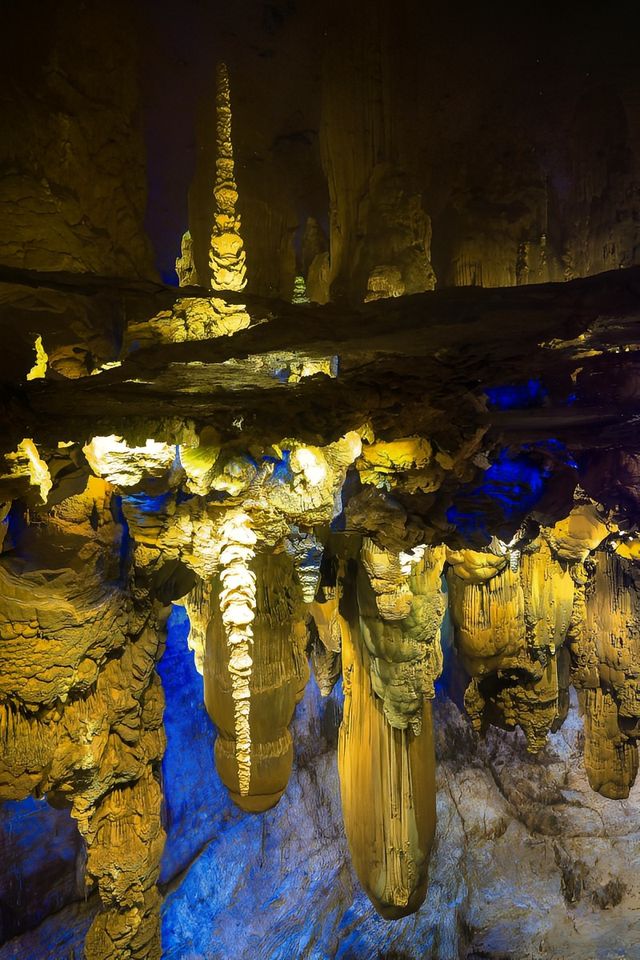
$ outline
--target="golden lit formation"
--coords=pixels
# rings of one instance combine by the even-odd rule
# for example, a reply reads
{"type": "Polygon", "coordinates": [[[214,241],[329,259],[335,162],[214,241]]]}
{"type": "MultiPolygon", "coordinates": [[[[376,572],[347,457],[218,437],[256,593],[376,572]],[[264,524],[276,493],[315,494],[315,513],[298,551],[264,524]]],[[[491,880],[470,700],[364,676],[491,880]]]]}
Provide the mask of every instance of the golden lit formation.
{"type": "Polygon", "coordinates": [[[214,220],[210,243],[209,264],[211,271],[211,286],[213,290],[241,291],[246,286],[246,257],[240,232],[240,217],[236,211],[238,192],[234,176],[234,162],[231,135],[231,113],[229,80],[226,65],[220,62],[217,69],[216,110],[217,120],[216,132],[217,152],[214,192],[214,220]]]}

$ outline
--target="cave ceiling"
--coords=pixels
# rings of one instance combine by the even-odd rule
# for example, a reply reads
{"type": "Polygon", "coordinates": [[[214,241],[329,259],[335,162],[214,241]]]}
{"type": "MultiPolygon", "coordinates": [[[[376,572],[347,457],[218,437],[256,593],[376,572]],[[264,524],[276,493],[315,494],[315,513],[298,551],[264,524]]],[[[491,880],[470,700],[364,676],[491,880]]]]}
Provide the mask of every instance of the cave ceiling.
{"type": "Polygon", "coordinates": [[[71,813],[86,847],[82,883],[100,899],[83,947],[87,959],[162,957],[160,867],[166,835],[162,659],[172,605],[184,607],[203,704],[217,731],[209,757],[235,806],[260,815],[282,801],[296,761],[291,719],[309,684],[345,694],[335,753],[344,829],[358,881],[381,918],[395,921],[419,910],[427,894],[436,823],[435,697],[447,698],[464,710],[469,738],[519,729],[531,757],[538,759],[577,701],[583,724],[583,766],[592,791],[614,802],[628,799],[637,775],[640,726],[640,75],[621,33],[608,23],[594,57],[597,21],[587,10],[578,24],[562,11],[550,37],[530,11],[496,26],[476,11],[458,36],[452,14],[381,3],[315,7],[275,1],[236,11],[191,4],[171,32],[168,4],[138,4],[130,27],[100,5],[66,2],[44,14],[51,37],[38,40],[32,75],[20,59],[28,46],[22,12],[16,11],[3,127],[6,133],[0,192],[0,584],[0,800],[11,802],[34,796],[71,813]],[[200,37],[214,23],[210,48],[200,37]]]}

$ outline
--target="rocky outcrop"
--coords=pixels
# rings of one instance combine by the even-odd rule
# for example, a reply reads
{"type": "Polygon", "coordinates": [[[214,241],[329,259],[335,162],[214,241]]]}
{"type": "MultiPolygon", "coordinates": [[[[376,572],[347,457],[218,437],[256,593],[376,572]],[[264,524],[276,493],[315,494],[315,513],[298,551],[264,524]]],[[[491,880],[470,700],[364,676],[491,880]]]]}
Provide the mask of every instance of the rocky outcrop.
{"type": "Polygon", "coordinates": [[[127,553],[126,531],[111,516],[112,492],[103,481],[90,478],[84,493],[67,498],[50,512],[42,511],[39,523],[13,544],[14,550],[1,561],[0,574],[3,580],[2,631],[2,752],[0,791],[3,799],[19,799],[29,795],[46,796],[55,806],[68,806],[87,845],[86,889],[97,885],[102,907],[87,935],[85,951],[88,960],[111,957],[160,957],[159,895],[155,885],[165,836],[160,821],[161,794],[156,778],[165,743],[162,726],[163,692],[154,668],[162,650],[164,609],[152,601],[148,584],[136,580],[127,553]],[[34,551],[45,569],[33,569],[28,557],[34,551]],[[119,548],[124,548],[122,568],[119,548]]]}

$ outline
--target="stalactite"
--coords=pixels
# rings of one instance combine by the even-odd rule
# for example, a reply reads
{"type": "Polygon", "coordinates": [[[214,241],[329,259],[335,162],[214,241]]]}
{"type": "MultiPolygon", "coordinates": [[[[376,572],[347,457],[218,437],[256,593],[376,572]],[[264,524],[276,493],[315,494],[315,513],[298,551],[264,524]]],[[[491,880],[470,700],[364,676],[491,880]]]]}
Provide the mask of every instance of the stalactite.
{"type": "MultiPolygon", "coordinates": [[[[234,570],[224,579],[220,576],[221,594],[209,625],[205,666],[205,704],[219,731],[215,749],[217,768],[234,801],[245,810],[264,811],[278,802],[288,782],[293,758],[292,739],[288,729],[295,705],[301,697],[308,678],[308,665],[306,659],[306,633],[299,589],[294,582],[292,564],[286,554],[270,555],[258,554],[252,562],[255,572],[248,592],[244,571],[234,570]],[[250,608],[240,612],[239,620],[246,621],[251,612],[251,663],[240,679],[242,685],[238,691],[238,679],[231,662],[236,652],[227,640],[228,618],[225,623],[225,612],[231,610],[233,603],[250,608]],[[237,706],[239,699],[244,708],[239,723],[237,706]],[[237,590],[236,600],[229,598],[237,590]]],[[[236,628],[240,634],[246,628],[241,624],[236,628]]]]}
{"type": "Polygon", "coordinates": [[[637,573],[634,563],[606,550],[597,550],[583,579],[575,628],[570,649],[573,663],[573,682],[578,687],[585,725],[585,766],[593,789],[608,797],[616,799],[627,797],[638,771],[638,752],[635,738],[640,732],[640,652],[638,648],[640,633],[640,601],[637,590],[637,573]]]}
{"type": "Polygon", "coordinates": [[[238,194],[234,176],[234,164],[231,134],[231,110],[228,71],[225,64],[221,63],[217,67],[216,88],[216,114],[217,118],[216,133],[217,153],[214,192],[214,220],[210,243],[209,264],[211,271],[211,287],[215,290],[241,291],[246,283],[245,253],[240,233],[240,218],[236,211],[238,194]]]}
{"type": "Polygon", "coordinates": [[[635,741],[628,738],[620,729],[617,705],[611,693],[599,688],[579,690],[579,700],[583,713],[585,738],[584,755],[585,766],[591,788],[610,799],[624,799],[629,796],[630,789],[635,781],[638,770],[638,749],[635,741]]]}
{"type": "Polygon", "coordinates": [[[564,643],[572,621],[574,582],[566,562],[556,559],[545,537],[540,537],[516,552],[507,550],[498,554],[469,551],[449,552],[451,567],[448,577],[451,610],[458,653],[472,678],[465,694],[465,705],[475,727],[479,731],[489,722],[511,729],[519,725],[526,735],[529,750],[536,752],[543,746],[548,733],[558,722],[559,712],[558,651],[564,643]]]}
{"type": "Polygon", "coordinates": [[[307,603],[312,603],[317,591],[320,578],[320,569],[323,551],[323,547],[312,532],[302,532],[297,525],[293,525],[288,536],[285,541],[286,552],[292,557],[295,571],[301,587],[303,600],[307,603]]]}
{"type": "Polygon", "coordinates": [[[341,650],[342,640],[339,611],[339,589],[337,584],[321,586],[315,601],[310,604],[311,614],[317,640],[313,637],[311,656],[314,675],[322,696],[328,696],[339,678],[341,670],[341,650]]]}
{"type": "Polygon", "coordinates": [[[211,583],[203,580],[198,580],[194,588],[184,599],[183,603],[189,619],[188,647],[193,651],[196,668],[201,675],[204,671],[204,663],[206,651],[206,637],[208,624],[211,617],[211,583]]]}
{"type": "Polygon", "coordinates": [[[639,572],[634,563],[606,550],[600,550],[595,555],[596,562],[594,575],[587,588],[587,632],[591,635],[598,662],[598,672],[601,686],[612,693],[617,704],[620,720],[624,723],[627,733],[635,729],[640,733],[640,596],[638,592],[639,572]]]}
{"type": "Polygon", "coordinates": [[[338,759],[343,817],[353,863],[361,883],[378,912],[387,919],[394,919],[416,911],[426,896],[429,857],[435,830],[435,763],[430,702],[423,697],[419,716],[421,732],[418,737],[410,727],[402,729],[392,727],[385,716],[382,702],[373,691],[371,683],[371,662],[361,631],[355,589],[352,584],[346,599],[346,620],[343,624],[343,672],[345,699],[344,715],[339,734],[338,759]]]}
{"type": "Polygon", "coordinates": [[[249,565],[255,554],[254,549],[257,538],[251,527],[250,520],[246,514],[238,512],[227,517],[221,529],[222,547],[220,555],[221,565],[219,603],[223,628],[229,653],[227,667],[230,677],[234,712],[233,739],[237,771],[239,794],[244,797],[249,793],[251,773],[251,734],[249,718],[251,703],[250,682],[253,664],[252,656],[253,634],[252,623],[255,617],[256,597],[255,575],[249,565]]]}
{"type": "Polygon", "coordinates": [[[371,679],[373,690],[382,700],[385,717],[391,726],[401,729],[410,726],[417,735],[420,731],[423,697],[433,698],[435,681],[442,671],[442,654],[440,642],[440,630],[447,602],[440,583],[445,556],[444,548],[418,547],[413,553],[396,555],[378,547],[370,539],[364,539],[361,550],[361,566],[358,578],[358,599],[361,634],[371,658],[371,679]]]}

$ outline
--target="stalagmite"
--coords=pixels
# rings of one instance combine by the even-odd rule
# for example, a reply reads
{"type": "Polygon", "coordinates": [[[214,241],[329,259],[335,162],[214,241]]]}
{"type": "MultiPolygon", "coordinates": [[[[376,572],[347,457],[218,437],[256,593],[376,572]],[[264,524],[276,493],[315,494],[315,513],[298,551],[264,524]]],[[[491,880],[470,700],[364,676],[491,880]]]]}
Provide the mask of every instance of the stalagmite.
{"type": "Polygon", "coordinates": [[[176,260],[175,267],[180,286],[187,286],[197,284],[197,277],[193,257],[193,243],[190,231],[186,230],[182,237],[181,244],[181,251],[179,256],[176,260]]]}
{"type": "Polygon", "coordinates": [[[85,944],[85,960],[111,960],[115,958],[143,960],[160,960],[162,953],[160,942],[160,909],[162,898],[156,886],[165,836],[161,821],[162,794],[160,786],[149,766],[140,779],[130,786],[115,789],[98,804],[88,820],[80,825],[87,844],[87,875],[98,884],[105,912],[99,914],[89,930],[85,944]]]}
{"type": "Polygon", "coordinates": [[[236,211],[238,192],[234,177],[234,164],[231,134],[231,110],[228,72],[225,64],[221,63],[217,67],[216,104],[216,133],[217,153],[214,192],[214,220],[210,243],[209,264],[211,271],[211,287],[215,290],[241,291],[246,283],[245,253],[240,233],[240,218],[236,211]]]}

